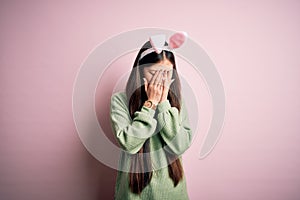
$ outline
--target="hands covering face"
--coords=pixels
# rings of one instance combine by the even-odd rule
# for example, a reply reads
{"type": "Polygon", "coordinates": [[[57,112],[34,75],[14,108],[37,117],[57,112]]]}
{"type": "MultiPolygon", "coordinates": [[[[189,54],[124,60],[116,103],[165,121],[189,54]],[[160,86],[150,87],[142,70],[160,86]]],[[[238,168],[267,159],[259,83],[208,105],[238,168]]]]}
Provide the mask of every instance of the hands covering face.
{"type": "Polygon", "coordinates": [[[172,75],[172,70],[163,70],[161,69],[156,71],[149,82],[148,82],[146,78],[143,78],[145,83],[145,90],[147,94],[148,98],[148,100],[150,100],[157,105],[157,104],[166,100],[167,100],[168,93],[170,86],[174,80],[175,79],[171,79],[172,75]]]}

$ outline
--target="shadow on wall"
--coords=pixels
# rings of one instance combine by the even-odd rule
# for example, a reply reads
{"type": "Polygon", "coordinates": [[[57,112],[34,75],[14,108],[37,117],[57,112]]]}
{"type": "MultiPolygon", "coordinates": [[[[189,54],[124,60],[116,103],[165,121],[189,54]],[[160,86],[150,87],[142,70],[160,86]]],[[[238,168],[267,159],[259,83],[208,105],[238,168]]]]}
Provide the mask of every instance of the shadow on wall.
{"type": "MultiPolygon", "coordinates": [[[[113,199],[114,193],[115,182],[117,174],[117,170],[110,167],[102,163],[95,158],[88,151],[88,156],[84,156],[85,160],[86,177],[88,181],[87,186],[92,187],[87,190],[91,193],[87,195],[92,199],[98,200],[103,199],[113,199]]],[[[110,125],[109,109],[110,103],[110,98],[111,94],[107,95],[104,95],[108,98],[102,98],[101,102],[100,100],[101,105],[96,106],[96,112],[98,121],[106,136],[114,145],[118,146],[117,142],[114,137],[110,125]],[[106,99],[103,103],[102,99],[106,99]]],[[[109,152],[104,152],[107,153],[109,152]]]]}
{"type": "MultiPolygon", "coordinates": [[[[110,117],[110,104],[111,96],[113,93],[114,87],[117,80],[112,80],[119,78],[114,74],[108,74],[104,77],[110,77],[109,81],[104,82],[100,80],[95,97],[95,108],[98,121],[105,135],[115,146],[119,147],[119,145],[115,138],[111,128],[110,117]]],[[[88,159],[87,162],[88,176],[93,180],[96,193],[94,198],[101,199],[113,199],[117,173],[117,170],[107,166],[96,159],[91,155],[92,159],[88,159]]],[[[113,156],[116,154],[111,152],[113,156]]],[[[104,153],[109,153],[108,151],[104,153]]],[[[115,159],[118,160],[118,158],[115,159]]]]}
{"type": "MultiPolygon", "coordinates": [[[[124,73],[125,74],[129,75],[127,71],[131,69],[132,61],[132,55],[126,55],[126,60],[122,59],[116,63],[111,64],[105,71],[99,79],[95,94],[95,110],[98,122],[102,129],[105,135],[110,141],[114,145],[119,149],[120,147],[112,131],[110,120],[110,103],[111,97],[113,93],[118,91],[122,91],[126,85],[127,77],[124,77],[124,73]],[[116,90],[115,85],[121,84],[122,87],[116,90]],[[124,81],[119,82],[120,78],[124,81]]],[[[95,158],[88,152],[89,156],[84,156],[86,160],[86,164],[87,174],[86,174],[88,182],[86,185],[91,187],[94,189],[86,189],[92,193],[94,194],[87,194],[90,198],[88,199],[113,199],[114,195],[114,190],[116,181],[117,173],[117,169],[112,168],[102,163],[95,158]]],[[[104,153],[108,153],[112,155],[119,155],[120,152],[102,152],[104,153]]],[[[116,163],[118,163],[119,156],[115,158],[116,163]]]]}
{"type": "Polygon", "coordinates": [[[91,193],[87,194],[87,196],[92,200],[98,200],[105,199],[110,200],[108,199],[113,199],[114,194],[115,180],[117,172],[116,170],[109,167],[103,164],[96,159],[90,154],[88,155],[90,156],[84,156],[86,160],[85,164],[86,174],[88,181],[86,185],[91,188],[86,189],[91,193]]]}
{"type": "MultiPolygon", "coordinates": [[[[86,194],[89,198],[95,200],[108,199],[113,199],[114,193],[115,182],[117,174],[117,170],[110,167],[102,163],[95,158],[87,151],[88,156],[86,154],[83,156],[85,160],[84,160],[86,172],[87,182],[85,186],[90,188],[85,189],[90,193],[86,194]]],[[[101,105],[96,107],[96,112],[99,123],[105,134],[109,140],[113,143],[118,146],[117,142],[115,140],[111,130],[110,123],[109,113],[110,99],[109,95],[109,101],[105,101],[105,104],[101,99],[101,105]]],[[[104,153],[109,153],[108,151],[104,153]]],[[[95,130],[90,130],[93,131],[95,130]]]]}

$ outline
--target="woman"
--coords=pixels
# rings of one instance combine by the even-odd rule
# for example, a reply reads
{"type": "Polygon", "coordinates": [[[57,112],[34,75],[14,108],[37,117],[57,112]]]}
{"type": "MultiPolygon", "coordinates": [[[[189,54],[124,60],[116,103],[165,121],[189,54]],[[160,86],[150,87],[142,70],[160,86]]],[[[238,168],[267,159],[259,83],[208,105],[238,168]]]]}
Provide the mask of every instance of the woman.
{"type": "MultiPolygon", "coordinates": [[[[158,200],[168,199],[177,200],[184,200],[189,199],[186,186],[186,181],[182,164],[182,154],[189,148],[192,138],[192,132],[190,127],[186,108],[182,98],[181,98],[179,77],[177,73],[174,55],[170,47],[170,43],[174,44],[175,37],[171,37],[169,44],[164,40],[163,46],[159,51],[157,42],[151,36],[150,41],[146,42],[140,50],[136,58],[129,78],[126,87],[126,92],[119,92],[112,95],[111,100],[111,122],[114,135],[122,149],[119,164],[120,168],[117,175],[114,198],[117,200],[137,199],[158,200]]],[[[180,46],[177,41],[177,47],[172,45],[174,49],[180,46]]]]}

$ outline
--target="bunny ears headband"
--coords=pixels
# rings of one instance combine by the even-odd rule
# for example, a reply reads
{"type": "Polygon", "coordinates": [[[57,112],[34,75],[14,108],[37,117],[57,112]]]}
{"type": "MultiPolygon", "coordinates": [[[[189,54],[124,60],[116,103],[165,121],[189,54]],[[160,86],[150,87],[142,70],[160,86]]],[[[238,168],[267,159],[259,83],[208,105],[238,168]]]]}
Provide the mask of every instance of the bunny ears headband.
{"type": "Polygon", "coordinates": [[[165,50],[173,52],[173,49],[179,48],[186,40],[188,36],[186,32],[176,32],[178,33],[174,33],[169,39],[169,41],[167,46],[164,45],[166,40],[166,35],[162,34],[151,36],[149,39],[150,42],[152,47],[146,50],[141,54],[140,59],[141,59],[148,54],[153,52],[154,50],[157,54],[161,53],[162,50],[165,50]]]}

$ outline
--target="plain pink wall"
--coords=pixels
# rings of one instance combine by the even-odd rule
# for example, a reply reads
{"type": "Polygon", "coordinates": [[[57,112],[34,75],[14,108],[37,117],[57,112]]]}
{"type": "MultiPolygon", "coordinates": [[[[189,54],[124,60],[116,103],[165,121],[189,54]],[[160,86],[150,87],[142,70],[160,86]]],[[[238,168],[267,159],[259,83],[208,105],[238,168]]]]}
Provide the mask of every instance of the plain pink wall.
{"type": "Polygon", "coordinates": [[[144,27],[158,27],[167,29],[187,31],[191,37],[203,47],[216,65],[224,84],[226,96],[226,118],[221,138],[211,154],[203,160],[198,160],[199,148],[205,132],[209,128],[210,112],[204,105],[209,105],[209,96],[203,92],[203,104],[201,123],[199,132],[192,146],[184,156],[184,166],[187,179],[188,191],[191,199],[220,200],[244,199],[295,200],[300,198],[300,157],[300,142],[299,127],[300,107],[299,101],[300,69],[299,55],[300,49],[300,1],[183,1],[175,4],[174,1],[134,1],[113,2],[76,1],[1,1],[0,6],[0,76],[0,199],[65,199],[112,199],[116,171],[104,165],[90,155],[81,142],[76,131],[72,114],[72,89],[76,74],[81,64],[91,50],[109,37],[124,31],[144,27]]]}

